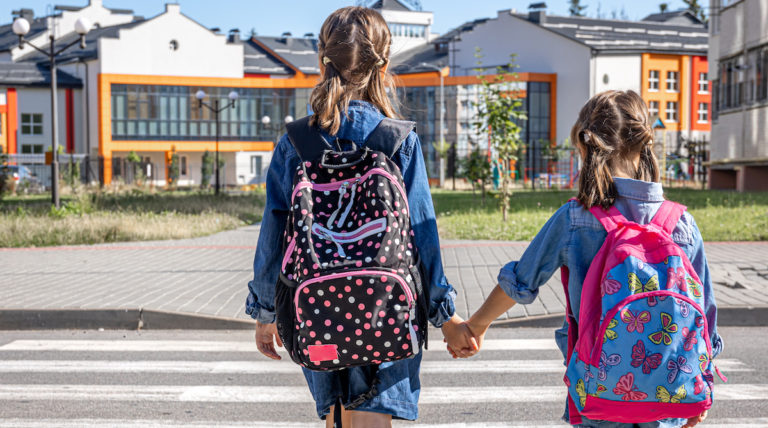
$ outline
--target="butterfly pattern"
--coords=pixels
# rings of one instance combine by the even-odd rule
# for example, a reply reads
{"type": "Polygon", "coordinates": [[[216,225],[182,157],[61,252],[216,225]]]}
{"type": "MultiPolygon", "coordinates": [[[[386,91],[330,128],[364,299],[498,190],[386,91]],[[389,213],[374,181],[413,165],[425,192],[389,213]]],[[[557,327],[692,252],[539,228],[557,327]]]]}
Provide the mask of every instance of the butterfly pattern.
{"type": "Polygon", "coordinates": [[[687,394],[686,390],[684,385],[681,385],[676,391],[675,395],[671,395],[669,391],[663,386],[658,386],[656,390],[656,398],[659,402],[666,403],[681,403],[682,400],[686,398],[687,394]]]}
{"type": "Polygon", "coordinates": [[[626,330],[630,333],[636,331],[639,333],[643,333],[644,329],[644,324],[651,320],[651,315],[649,311],[643,311],[638,314],[636,314],[629,309],[626,308],[621,311],[621,318],[623,322],[627,324],[626,330]]]}
{"type": "Polygon", "coordinates": [[[599,398],[600,394],[601,394],[608,390],[607,389],[604,385],[600,384],[597,384],[596,392],[588,394],[590,396],[597,398],[599,398]]]}
{"type": "Polygon", "coordinates": [[[645,399],[649,396],[638,389],[638,387],[634,385],[634,374],[630,372],[621,376],[615,387],[613,389],[613,393],[621,397],[623,401],[640,401],[645,399]]]}
{"type": "Polygon", "coordinates": [[[701,298],[702,296],[701,285],[688,276],[686,280],[689,287],[692,295],[697,298],[701,298]]]}
{"type": "Polygon", "coordinates": [[[708,367],[709,363],[709,359],[708,355],[704,354],[700,354],[698,358],[699,362],[699,367],[702,372],[706,371],[708,367]]]}
{"type": "Polygon", "coordinates": [[[691,351],[696,343],[698,343],[698,339],[696,337],[696,330],[690,330],[686,327],[682,327],[682,333],[684,342],[684,346],[683,346],[686,351],[691,351]]]}
{"type": "Polygon", "coordinates": [[[666,289],[677,289],[683,292],[687,292],[686,277],[686,273],[684,267],[679,267],[676,269],[671,267],[667,269],[668,276],[667,285],[666,289]]]}
{"type": "Polygon", "coordinates": [[[650,374],[651,370],[658,368],[661,364],[662,360],[662,353],[652,353],[651,351],[647,351],[642,340],[638,340],[638,342],[633,346],[631,367],[638,367],[642,366],[642,372],[645,374],[650,374]]]}
{"type": "Polygon", "coordinates": [[[648,336],[652,343],[658,345],[662,343],[667,346],[672,345],[672,334],[679,332],[678,331],[678,325],[672,322],[673,320],[672,315],[663,311],[661,314],[662,327],[660,331],[655,332],[648,336]]]}
{"type": "Polygon", "coordinates": [[[631,272],[628,274],[629,282],[629,287],[632,294],[636,294],[653,291],[659,290],[659,286],[658,275],[654,275],[644,284],[635,273],[631,272]]]}
{"type": "Polygon", "coordinates": [[[702,375],[696,375],[694,383],[694,394],[698,395],[699,394],[704,390],[706,386],[703,380],[702,379],[702,375]]]}
{"type": "Polygon", "coordinates": [[[605,296],[606,294],[610,295],[614,294],[620,290],[622,286],[622,284],[614,279],[609,277],[604,280],[601,284],[601,296],[605,296]]]}
{"type": "Polygon", "coordinates": [[[693,371],[692,367],[687,363],[687,359],[682,356],[678,356],[675,360],[675,358],[670,359],[667,363],[667,368],[669,372],[667,376],[667,380],[670,384],[674,383],[678,376],[681,371],[690,375],[693,371]]]}
{"type": "Polygon", "coordinates": [[[603,344],[609,340],[615,340],[618,336],[618,334],[612,329],[618,326],[619,321],[615,319],[611,319],[607,328],[604,334],[603,340],[603,344]]]}
{"type": "Polygon", "coordinates": [[[614,354],[608,355],[602,350],[599,363],[598,370],[598,379],[602,381],[606,380],[608,372],[612,366],[616,366],[620,364],[621,360],[621,356],[618,354],[614,354]]]}
{"type": "Polygon", "coordinates": [[[582,408],[585,406],[586,402],[586,397],[587,395],[584,381],[580,378],[577,382],[575,389],[579,397],[579,401],[582,408]]]}

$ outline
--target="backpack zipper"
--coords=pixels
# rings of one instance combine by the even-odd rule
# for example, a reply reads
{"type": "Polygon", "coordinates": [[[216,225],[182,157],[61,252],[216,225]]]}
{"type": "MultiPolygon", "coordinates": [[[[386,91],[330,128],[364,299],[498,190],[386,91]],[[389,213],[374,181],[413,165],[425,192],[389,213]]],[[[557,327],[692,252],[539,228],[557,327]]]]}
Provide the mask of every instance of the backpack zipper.
{"type": "Polygon", "coordinates": [[[409,212],[410,211],[407,194],[398,181],[397,178],[387,171],[381,168],[373,168],[360,177],[357,177],[342,181],[330,183],[314,183],[307,181],[302,181],[295,185],[291,198],[291,204],[301,189],[308,188],[320,191],[334,191],[345,185],[358,181],[362,182],[374,175],[380,175],[388,179],[397,188],[405,202],[406,208],[409,212]]]}

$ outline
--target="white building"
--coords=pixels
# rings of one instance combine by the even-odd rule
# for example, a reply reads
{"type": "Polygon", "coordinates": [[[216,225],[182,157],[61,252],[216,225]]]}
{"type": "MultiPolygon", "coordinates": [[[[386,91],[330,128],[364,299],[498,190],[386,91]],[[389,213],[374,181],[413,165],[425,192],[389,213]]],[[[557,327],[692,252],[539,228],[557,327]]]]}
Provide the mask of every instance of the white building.
{"type": "Polygon", "coordinates": [[[710,0],[711,15],[709,59],[712,71],[709,78],[713,80],[714,98],[711,155],[711,187],[720,189],[755,190],[768,190],[768,0],[752,0],[734,1],[710,0]]]}
{"type": "Polygon", "coordinates": [[[370,7],[380,12],[388,24],[392,35],[392,43],[391,52],[393,56],[418,46],[424,45],[433,39],[436,35],[431,33],[431,27],[433,23],[434,16],[432,12],[421,11],[420,1],[396,0],[378,0],[370,6],[370,7]]]}

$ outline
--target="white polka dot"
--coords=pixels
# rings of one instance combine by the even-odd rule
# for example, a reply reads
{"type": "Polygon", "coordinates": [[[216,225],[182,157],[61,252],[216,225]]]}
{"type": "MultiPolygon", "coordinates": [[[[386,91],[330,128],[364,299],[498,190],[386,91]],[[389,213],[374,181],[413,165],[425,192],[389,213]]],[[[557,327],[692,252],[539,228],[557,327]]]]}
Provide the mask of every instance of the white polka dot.
{"type": "Polygon", "coordinates": [[[402,307],[398,304],[396,304],[392,307],[397,311],[399,311],[401,308],[402,307]]]}
{"type": "Polygon", "coordinates": [[[332,362],[335,364],[339,364],[341,362],[337,359],[334,359],[332,362]]]}
{"type": "Polygon", "coordinates": [[[317,294],[318,296],[322,296],[324,295],[324,291],[322,290],[317,290],[317,294]]]}
{"type": "Polygon", "coordinates": [[[326,340],[330,340],[331,339],[331,335],[330,333],[326,333],[324,336],[325,341],[326,340]]]}
{"type": "Polygon", "coordinates": [[[353,303],[355,302],[355,298],[352,296],[351,295],[348,299],[349,303],[353,303]]]}
{"type": "Polygon", "coordinates": [[[389,347],[391,347],[391,342],[387,341],[384,344],[384,346],[388,348],[389,347]]]}
{"type": "Polygon", "coordinates": [[[366,263],[370,263],[372,261],[371,257],[366,257],[365,260],[366,263]]]}
{"type": "Polygon", "coordinates": [[[316,308],[314,311],[315,314],[319,314],[320,312],[320,310],[316,308]]]}
{"type": "Polygon", "coordinates": [[[363,341],[362,340],[358,340],[355,342],[357,346],[361,346],[363,345],[363,341]]]}
{"type": "Polygon", "coordinates": [[[377,324],[378,327],[382,327],[382,322],[380,321],[378,321],[377,324]]]}
{"type": "Polygon", "coordinates": [[[336,312],[340,312],[340,308],[339,307],[335,307],[334,310],[336,312]]]}

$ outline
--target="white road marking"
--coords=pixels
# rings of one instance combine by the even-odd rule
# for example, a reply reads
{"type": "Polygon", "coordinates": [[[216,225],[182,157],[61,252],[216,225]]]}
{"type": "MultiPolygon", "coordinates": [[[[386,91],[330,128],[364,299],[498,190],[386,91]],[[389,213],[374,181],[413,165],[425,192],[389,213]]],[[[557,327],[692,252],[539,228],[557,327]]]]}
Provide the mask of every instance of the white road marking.
{"type": "MultiPolygon", "coordinates": [[[[68,400],[115,401],[193,402],[270,403],[314,403],[307,387],[253,386],[186,386],[164,385],[54,385],[18,384],[16,385],[0,385],[0,400],[68,400]]],[[[564,400],[566,393],[565,388],[560,386],[529,386],[525,387],[454,387],[428,388],[421,391],[420,404],[491,403],[515,403],[558,402],[564,400]]],[[[715,390],[715,396],[718,401],[744,400],[768,400],[768,384],[740,384],[736,385],[719,385],[715,390]]]]}
{"type": "MultiPolygon", "coordinates": [[[[165,373],[188,374],[219,374],[223,373],[254,374],[272,373],[279,374],[300,374],[299,367],[291,361],[285,360],[280,362],[259,360],[249,361],[194,361],[144,360],[133,361],[111,360],[1,360],[0,373],[165,373]]],[[[464,360],[422,361],[421,373],[498,373],[564,373],[565,368],[560,360],[491,360],[470,359],[464,360]]],[[[737,359],[724,359],[718,361],[718,367],[725,372],[754,371],[737,359]]]]}
{"type": "MultiPolygon", "coordinates": [[[[94,352],[244,352],[257,353],[255,344],[251,342],[174,340],[163,341],[149,340],[16,340],[0,346],[0,351],[71,351],[94,352]]],[[[486,340],[483,345],[483,351],[546,350],[558,350],[555,341],[551,339],[499,339],[495,340],[486,340]]],[[[446,352],[445,344],[440,341],[430,341],[428,352],[446,352]]]]}

